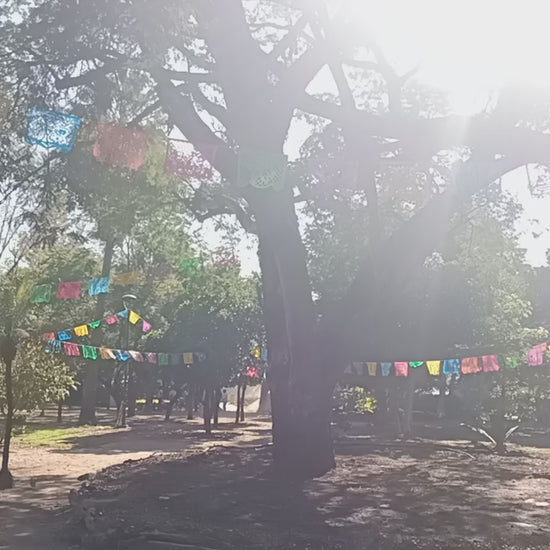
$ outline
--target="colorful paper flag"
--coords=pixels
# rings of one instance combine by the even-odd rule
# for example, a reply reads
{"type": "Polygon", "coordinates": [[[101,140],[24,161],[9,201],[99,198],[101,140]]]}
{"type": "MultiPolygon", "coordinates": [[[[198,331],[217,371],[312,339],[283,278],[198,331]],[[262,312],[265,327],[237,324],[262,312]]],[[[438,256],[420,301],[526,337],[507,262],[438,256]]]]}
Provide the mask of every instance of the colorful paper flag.
{"type": "Polygon", "coordinates": [[[500,370],[500,367],[498,361],[498,355],[486,355],[482,357],[483,372],[496,372],[500,370]]]}
{"type": "Polygon", "coordinates": [[[73,356],[75,357],[80,356],[80,346],[76,344],[68,342],[64,342],[63,345],[65,353],[68,356],[73,356]]]}
{"type": "Polygon", "coordinates": [[[49,333],[45,333],[42,335],[42,339],[45,340],[49,341],[50,340],[55,340],[56,338],[56,334],[53,332],[47,332],[49,333]]]}
{"type": "Polygon", "coordinates": [[[257,367],[249,366],[247,368],[246,375],[248,378],[255,379],[259,379],[259,370],[257,367]]]}
{"type": "Polygon", "coordinates": [[[143,333],[149,333],[152,329],[152,325],[148,322],[144,320],[143,319],[142,328],[143,333]]]}
{"type": "Polygon", "coordinates": [[[267,348],[263,347],[261,349],[261,357],[260,355],[261,360],[265,362],[268,361],[268,352],[267,348]]]}
{"type": "Polygon", "coordinates": [[[115,350],[115,356],[117,361],[125,362],[130,360],[131,357],[127,350],[115,350]]]}
{"type": "Polygon", "coordinates": [[[115,353],[114,353],[112,349],[103,347],[100,347],[99,350],[100,357],[103,359],[116,359],[115,353]]]}
{"type": "Polygon", "coordinates": [[[117,315],[113,315],[106,318],[106,322],[108,325],[112,325],[117,323],[118,322],[118,318],[117,315]]]}
{"type": "Polygon", "coordinates": [[[184,364],[188,365],[192,365],[194,361],[193,354],[194,353],[187,352],[185,353],[183,353],[183,360],[184,364]]]}
{"type": "Polygon", "coordinates": [[[118,318],[123,319],[125,319],[129,317],[129,311],[127,310],[123,310],[117,314],[118,318]]]}
{"type": "Polygon", "coordinates": [[[181,273],[185,276],[191,276],[196,274],[200,265],[200,258],[188,258],[181,260],[179,265],[179,269],[181,273]]]}
{"type": "Polygon", "coordinates": [[[157,353],[157,358],[158,364],[163,366],[168,365],[169,360],[168,358],[168,354],[166,353],[157,353]]]}
{"type": "Polygon", "coordinates": [[[133,360],[137,362],[143,362],[144,360],[144,358],[141,352],[135,351],[129,351],[129,353],[133,360]]]}
{"type": "Polygon", "coordinates": [[[413,368],[417,368],[423,365],[425,363],[422,361],[411,361],[413,362],[409,362],[409,366],[413,368]]]}
{"type": "Polygon", "coordinates": [[[367,362],[367,371],[369,376],[376,376],[377,372],[377,363],[375,362],[367,362]]]}
{"type": "Polygon", "coordinates": [[[135,170],[139,169],[143,165],[148,148],[148,138],[144,131],[138,128],[129,128],[111,124],[100,124],[98,127],[98,135],[93,148],[93,154],[96,159],[116,167],[122,167],[135,170]]]}
{"type": "Polygon", "coordinates": [[[58,354],[61,353],[62,346],[62,342],[58,340],[52,339],[48,340],[48,345],[46,349],[47,352],[54,353],[58,354]]]}
{"type": "Polygon", "coordinates": [[[52,296],[52,284],[44,284],[42,285],[35,286],[32,290],[30,299],[31,303],[36,303],[34,304],[43,303],[50,303],[52,296]]]}
{"type": "Polygon", "coordinates": [[[468,357],[462,359],[461,364],[461,372],[464,374],[474,374],[480,372],[482,370],[479,364],[479,361],[477,357],[468,357]]]}
{"type": "Polygon", "coordinates": [[[390,362],[382,362],[381,365],[381,370],[382,376],[388,376],[390,375],[392,363],[390,362]]]}
{"type": "Polygon", "coordinates": [[[98,358],[98,349],[95,347],[86,345],[82,345],[82,356],[86,359],[97,360],[98,358]]]}
{"type": "Polygon", "coordinates": [[[141,318],[141,316],[135,312],[134,311],[130,311],[129,316],[129,321],[130,323],[135,325],[141,318]]]}
{"type": "Polygon", "coordinates": [[[394,364],[395,366],[396,376],[401,377],[407,377],[409,373],[409,363],[407,362],[395,362],[394,364]]]}
{"type": "Polygon", "coordinates": [[[528,353],[528,366],[539,366],[543,364],[544,360],[544,356],[547,349],[547,343],[542,343],[531,348],[528,353]]]}
{"type": "Polygon", "coordinates": [[[32,145],[38,145],[48,149],[56,149],[62,152],[67,153],[72,150],[81,123],[81,119],[75,116],[56,112],[51,110],[33,107],[29,112],[25,137],[26,141],[32,145]]]}
{"type": "Polygon", "coordinates": [[[130,271],[132,272],[127,272],[118,274],[114,276],[113,281],[113,285],[121,286],[138,285],[140,281],[140,277],[139,273],[135,271],[130,271]]]}
{"type": "Polygon", "coordinates": [[[58,332],[58,340],[63,341],[67,341],[72,339],[72,335],[70,331],[65,330],[63,331],[58,332]]]}
{"type": "Polygon", "coordinates": [[[426,362],[428,373],[433,376],[439,376],[441,373],[441,361],[437,360],[432,360],[426,362]]]}
{"type": "Polygon", "coordinates": [[[253,357],[257,358],[255,359],[260,359],[261,357],[261,348],[259,347],[255,347],[252,352],[253,357]]]}
{"type": "Polygon", "coordinates": [[[88,293],[90,296],[94,296],[102,294],[107,294],[109,291],[109,287],[110,279],[107,275],[107,277],[96,278],[89,280],[89,286],[88,293]]]}
{"type": "Polygon", "coordinates": [[[516,368],[519,366],[519,360],[515,357],[506,357],[505,362],[506,366],[509,368],[515,369],[516,368]]]}
{"type": "Polygon", "coordinates": [[[89,335],[88,325],[82,325],[80,326],[74,327],[73,332],[74,330],[75,335],[80,337],[84,337],[89,335]]]}
{"type": "Polygon", "coordinates": [[[443,361],[443,374],[447,375],[451,375],[460,374],[460,360],[458,359],[448,359],[443,361]]]}
{"type": "Polygon", "coordinates": [[[146,353],[146,358],[147,362],[154,364],[157,364],[157,355],[158,354],[149,352],[150,353],[146,353]]]}
{"type": "Polygon", "coordinates": [[[73,282],[63,282],[59,283],[57,294],[57,299],[76,299],[80,298],[81,292],[81,281],[75,281],[73,282]]]}
{"type": "Polygon", "coordinates": [[[95,329],[100,327],[101,325],[101,321],[96,321],[89,323],[88,326],[91,329],[95,329]]]}

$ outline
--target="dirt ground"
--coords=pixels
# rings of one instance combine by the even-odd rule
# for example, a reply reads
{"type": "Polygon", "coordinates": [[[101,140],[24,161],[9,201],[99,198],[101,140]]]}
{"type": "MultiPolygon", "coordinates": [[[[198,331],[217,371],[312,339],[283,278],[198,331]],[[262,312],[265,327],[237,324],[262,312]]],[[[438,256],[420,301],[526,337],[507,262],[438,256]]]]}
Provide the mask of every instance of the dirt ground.
{"type": "Polygon", "coordinates": [[[6,497],[0,492],[0,548],[21,549],[64,549],[73,547],[87,529],[64,508],[69,488],[75,487],[77,475],[111,464],[117,464],[84,481],[80,495],[94,508],[93,529],[109,535],[99,548],[129,548],[136,550],[177,548],[153,539],[173,540],[210,549],[272,550],[295,549],[327,550],[490,549],[546,549],[550,547],[550,453],[543,438],[521,436],[506,456],[499,456],[456,435],[446,441],[431,427],[418,439],[404,444],[382,436],[348,435],[337,442],[337,468],[320,478],[300,485],[272,477],[268,423],[255,419],[236,429],[228,423],[212,442],[204,439],[197,427],[180,420],[167,425],[158,418],[139,418],[130,431],[93,436],[67,450],[17,448],[14,474],[34,475],[38,479],[35,489],[23,482],[6,497]],[[429,433],[440,439],[427,439],[429,433]]]}

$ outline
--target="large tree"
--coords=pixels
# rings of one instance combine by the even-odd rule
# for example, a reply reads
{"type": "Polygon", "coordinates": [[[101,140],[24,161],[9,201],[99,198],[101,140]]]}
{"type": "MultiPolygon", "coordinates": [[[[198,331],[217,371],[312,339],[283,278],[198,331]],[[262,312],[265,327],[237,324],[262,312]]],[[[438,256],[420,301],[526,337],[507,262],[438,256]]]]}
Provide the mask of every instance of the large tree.
{"type": "Polygon", "coordinates": [[[330,396],[339,371],[358,347],[377,349],[388,317],[399,316],[400,293],[409,270],[421,265],[446,233],[461,203],[502,175],[526,163],[545,163],[550,139],[531,117],[536,109],[523,110],[516,94],[503,95],[495,108],[471,119],[431,109],[414,116],[402,96],[409,75],[396,75],[368,33],[354,25],[353,2],[343,2],[335,12],[331,2],[280,2],[228,0],[168,0],[160,4],[142,0],[128,2],[63,0],[7,2],[13,16],[4,25],[1,68],[7,81],[18,88],[19,115],[34,102],[69,108],[81,113],[95,109],[124,124],[132,122],[136,112],[158,109],[166,116],[167,132],[174,127],[213,163],[219,178],[195,184],[194,206],[201,217],[230,213],[258,237],[264,309],[270,359],[275,465],[300,477],[321,474],[335,465],[330,433],[330,396]],[[314,203],[328,188],[335,194],[351,186],[363,190],[370,220],[364,234],[356,235],[362,250],[358,265],[348,266],[346,290],[320,310],[315,307],[303,238],[300,232],[297,203],[314,203]],[[339,154],[347,168],[323,177],[307,190],[297,172],[291,170],[283,189],[260,189],[240,184],[239,157],[263,157],[266,171],[279,165],[292,122],[303,115],[341,133],[339,154]],[[408,216],[388,234],[380,231],[379,195],[390,192],[395,179],[379,179],[381,159],[390,157],[406,163],[427,163],[435,155],[446,155],[448,172],[437,176],[424,201],[410,205],[408,216]],[[315,92],[315,76],[328,67],[336,86],[337,93],[315,92]],[[137,98],[131,115],[125,115],[119,108],[122,95],[137,98]],[[358,101],[358,93],[366,89],[378,91],[377,101],[358,101]]]}

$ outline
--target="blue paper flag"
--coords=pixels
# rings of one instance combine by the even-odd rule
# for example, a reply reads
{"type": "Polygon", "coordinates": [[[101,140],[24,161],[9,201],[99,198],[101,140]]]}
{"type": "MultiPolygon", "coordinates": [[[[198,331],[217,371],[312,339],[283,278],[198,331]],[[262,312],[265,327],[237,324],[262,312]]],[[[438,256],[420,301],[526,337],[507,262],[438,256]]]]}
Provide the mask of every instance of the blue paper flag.
{"type": "Polygon", "coordinates": [[[389,376],[390,374],[392,363],[390,362],[385,362],[381,363],[381,368],[382,376],[389,376]]]}
{"type": "Polygon", "coordinates": [[[69,115],[45,109],[37,108],[32,108],[28,116],[28,120],[25,138],[28,143],[34,145],[38,145],[50,149],[56,149],[62,152],[71,152],[81,123],[81,119],[73,115],[69,115]]]}
{"type": "Polygon", "coordinates": [[[448,359],[443,362],[443,374],[448,375],[456,374],[460,374],[460,360],[458,359],[448,359]]]}
{"type": "Polygon", "coordinates": [[[67,341],[72,339],[72,336],[70,332],[65,330],[64,331],[60,331],[58,334],[58,339],[61,341],[67,341]]]}
{"type": "Polygon", "coordinates": [[[48,346],[45,350],[49,353],[61,353],[61,341],[53,339],[52,339],[48,341],[48,346]]]}
{"type": "Polygon", "coordinates": [[[124,362],[129,361],[131,357],[128,351],[122,350],[115,350],[115,352],[116,360],[124,362]]]}
{"type": "Polygon", "coordinates": [[[261,350],[260,357],[262,361],[267,361],[268,359],[268,353],[267,348],[262,347],[261,350]]]}
{"type": "Polygon", "coordinates": [[[120,312],[116,315],[120,318],[124,318],[124,319],[128,318],[129,314],[129,312],[128,310],[124,310],[120,312]]]}
{"type": "Polygon", "coordinates": [[[101,294],[104,294],[108,293],[110,280],[108,276],[106,277],[96,278],[89,280],[89,287],[88,292],[89,296],[93,296],[101,294]]]}

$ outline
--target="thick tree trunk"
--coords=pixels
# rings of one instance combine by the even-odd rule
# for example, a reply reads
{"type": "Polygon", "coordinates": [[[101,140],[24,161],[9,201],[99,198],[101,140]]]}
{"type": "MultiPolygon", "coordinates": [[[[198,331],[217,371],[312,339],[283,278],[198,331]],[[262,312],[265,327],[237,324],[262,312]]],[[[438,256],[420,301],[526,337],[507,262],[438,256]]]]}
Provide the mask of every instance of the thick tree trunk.
{"type": "Polygon", "coordinates": [[[0,489],[8,489],[13,487],[13,477],[9,469],[9,459],[14,412],[13,391],[12,360],[4,360],[6,366],[5,377],[7,412],[5,422],[5,426],[3,442],[2,463],[0,471],[0,489]]]}
{"type": "Polygon", "coordinates": [[[271,407],[269,386],[268,381],[264,380],[262,383],[261,388],[260,401],[258,411],[259,414],[266,415],[271,413],[271,407]]]}
{"type": "MultiPolygon", "coordinates": [[[[95,413],[98,381],[99,375],[100,361],[87,361],[85,368],[85,377],[83,383],[83,388],[81,406],[78,425],[96,425],[97,421],[95,413]]],[[[114,244],[114,240],[110,239],[105,242],[102,272],[102,277],[106,277],[110,274],[114,244]]],[[[102,294],[97,297],[95,312],[96,321],[103,319],[105,312],[105,294],[102,294]]],[[[97,330],[92,336],[92,345],[97,346],[100,342],[101,334],[97,330]]]]}

